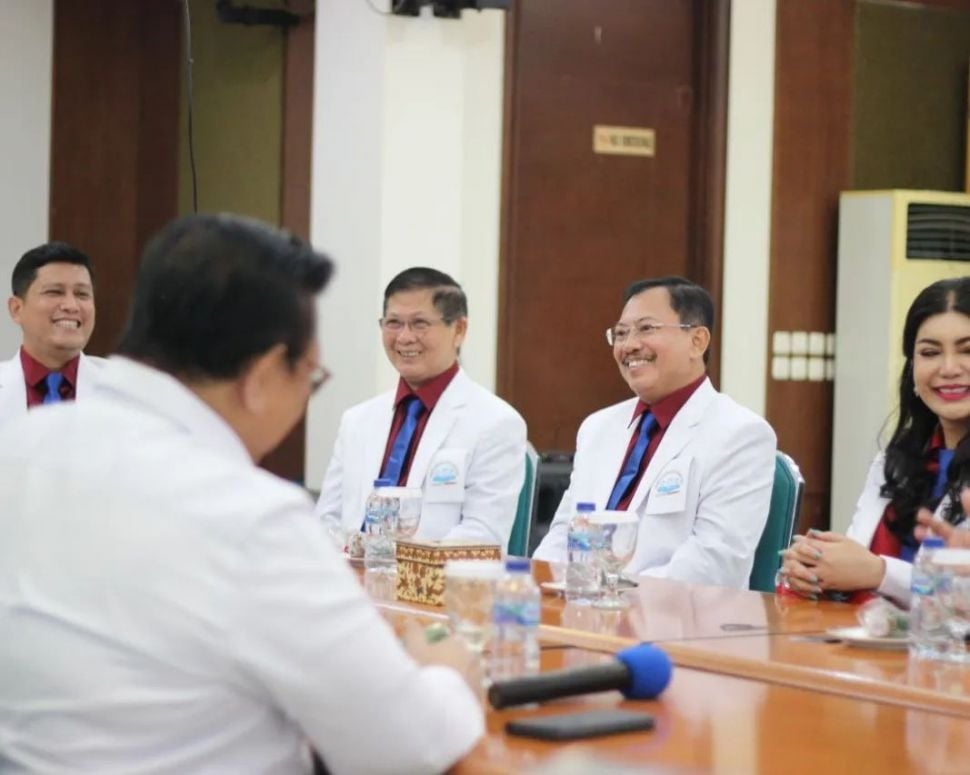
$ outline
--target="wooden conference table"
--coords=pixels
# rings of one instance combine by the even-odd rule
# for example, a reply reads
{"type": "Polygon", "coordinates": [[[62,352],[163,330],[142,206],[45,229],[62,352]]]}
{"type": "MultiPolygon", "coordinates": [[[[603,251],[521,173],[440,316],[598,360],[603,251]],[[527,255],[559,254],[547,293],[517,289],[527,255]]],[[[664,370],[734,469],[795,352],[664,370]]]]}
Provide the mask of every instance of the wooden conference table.
{"type": "MultiPolygon", "coordinates": [[[[647,579],[625,593],[632,606],[623,612],[605,612],[564,602],[560,597],[544,596],[540,633],[543,671],[607,660],[618,649],[646,640],[660,644],[676,664],[671,684],[657,701],[627,702],[616,692],[550,703],[541,707],[487,712],[488,736],[460,766],[458,772],[516,772],[541,767],[562,757],[577,760],[568,772],[602,771],[610,765],[633,766],[652,772],[807,772],[852,770],[858,772],[970,772],[970,667],[911,661],[905,652],[873,651],[825,641],[827,628],[856,624],[854,608],[844,604],[783,599],[759,593],[647,579]],[[588,709],[606,705],[645,710],[657,717],[654,731],[567,744],[546,743],[505,735],[504,723],[511,718],[588,709]]],[[[443,609],[396,601],[376,601],[389,619],[445,620],[443,609]]],[[[551,578],[547,564],[534,562],[534,574],[540,583],[551,578]]]]}

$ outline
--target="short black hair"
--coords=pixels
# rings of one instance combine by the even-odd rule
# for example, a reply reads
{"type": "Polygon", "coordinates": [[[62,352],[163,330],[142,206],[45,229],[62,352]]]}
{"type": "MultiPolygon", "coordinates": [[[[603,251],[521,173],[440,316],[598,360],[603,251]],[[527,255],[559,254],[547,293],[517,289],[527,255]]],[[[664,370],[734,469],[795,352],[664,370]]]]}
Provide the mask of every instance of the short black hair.
{"type": "Polygon", "coordinates": [[[67,243],[59,241],[52,241],[36,247],[24,253],[18,261],[13,270],[11,278],[12,294],[23,299],[36,278],[38,270],[43,266],[52,263],[65,263],[78,265],[86,268],[91,278],[93,286],[94,278],[93,269],[89,257],[80,250],[67,243]]]}
{"type": "Polygon", "coordinates": [[[460,285],[449,275],[436,269],[425,267],[411,267],[401,272],[392,279],[385,289],[383,303],[383,312],[386,313],[389,298],[398,292],[427,289],[433,290],[432,300],[435,307],[442,316],[445,323],[449,324],[468,315],[467,298],[460,285]]]}
{"type": "Polygon", "coordinates": [[[250,360],[280,343],[285,344],[287,360],[291,366],[304,354],[315,333],[315,296],[327,285],[334,269],[331,260],[299,239],[256,220],[232,215],[189,215],[171,223],[149,242],[143,253],[127,323],[118,348],[118,353],[140,360],[176,376],[188,379],[230,379],[239,375],[250,360]]]}
{"type": "Polygon", "coordinates": [[[624,293],[623,302],[627,302],[634,296],[656,287],[666,288],[669,292],[671,308],[677,313],[681,323],[706,327],[712,332],[714,325],[714,304],[708,292],[702,287],[684,278],[676,276],[666,276],[666,277],[647,279],[632,283],[624,293]]]}
{"type": "MultiPolygon", "coordinates": [[[[632,283],[626,290],[623,298],[624,304],[637,295],[653,288],[666,288],[669,294],[671,308],[676,312],[681,323],[706,327],[712,334],[714,327],[714,305],[710,295],[703,287],[679,276],[667,276],[658,278],[646,279],[632,283]]],[[[704,362],[708,363],[710,348],[704,352],[704,362]]]]}

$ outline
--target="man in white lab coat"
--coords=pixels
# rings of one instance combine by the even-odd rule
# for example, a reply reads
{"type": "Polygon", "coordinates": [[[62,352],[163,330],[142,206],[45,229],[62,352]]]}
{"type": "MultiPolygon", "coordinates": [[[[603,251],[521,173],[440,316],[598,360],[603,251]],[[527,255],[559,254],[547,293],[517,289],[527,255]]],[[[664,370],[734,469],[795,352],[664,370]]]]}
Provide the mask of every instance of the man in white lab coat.
{"type": "Polygon", "coordinates": [[[385,353],[400,376],[397,388],[348,409],[343,415],[331,460],[322,485],[317,512],[331,528],[339,524],[348,533],[362,529],[365,501],[378,477],[423,490],[421,521],[416,535],[427,539],[460,538],[507,546],[514,519],[524,475],[526,435],[525,421],[511,406],[471,380],[458,365],[458,354],[468,326],[467,300],[462,289],[449,275],[431,268],[413,267],[398,274],[386,287],[380,325],[385,353]]]}
{"type": "Polygon", "coordinates": [[[669,277],[637,282],[626,291],[620,320],[606,332],[616,364],[636,397],[591,414],[580,426],[572,477],[545,538],[535,552],[535,558],[566,562],[568,522],[578,502],[593,502],[598,509],[630,510],[638,515],[640,526],[636,551],[625,572],[746,589],[755,551],[767,518],[774,471],[775,434],[764,420],[714,389],[705,373],[714,317],[713,303],[704,288],[681,278],[669,277]]]}
{"type": "Polygon", "coordinates": [[[86,356],[82,351],[92,334],[95,322],[95,304],[91,262],[86,254],[64,242],[50,242],[27,251],[14,267],[11,279],[12,294],[8,301],[8,310],[12,321],[22,329],[22,345],[13,357],[0,363],[0,425],[27,412],[28,408],[83,397],[93,390],[103,359],[86,356]]]}
{"type": "Polygon", "coordinates": [[[93,397],[25,415],[0,433],[0,771],[293,773],[307,770],[309,741],[332,773],[442,772],[472,748],[484,728],[477,698],[457,668],[474,681],[471,654],[452,639],[431,646],[412,631],[403,648],[324,533],[305,492],[253,465],[281,440],[304,412],[308,397],[326,378],[315,334],[315,297],[329,280],[332,263],[300,241],[256,222],[228,216],[189,216],[165,228],[145,249],[126,332],[93,397]]]}

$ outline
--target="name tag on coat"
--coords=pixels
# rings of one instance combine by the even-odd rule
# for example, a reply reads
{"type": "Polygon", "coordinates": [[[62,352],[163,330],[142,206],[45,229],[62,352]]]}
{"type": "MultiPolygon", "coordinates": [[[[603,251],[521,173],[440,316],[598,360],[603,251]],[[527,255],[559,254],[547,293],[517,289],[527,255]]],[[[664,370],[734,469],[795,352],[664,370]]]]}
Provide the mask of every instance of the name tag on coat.
{"type": "Polygon", "coordinates": [[[424,503],[461,503],[464,499],[465,482],[468,451],[463,449],[451,448],[443,448],[436,453],[432,459],[424,484],[424,503]]]}
{"type": "Polygon", "coordinates": [[[667,464],[659,474],[654,482],[648,495],[644,514],[653,514],[660,515],[684,512],[686,505],[686,498],[692,457],[676,459],[667,464]]]}

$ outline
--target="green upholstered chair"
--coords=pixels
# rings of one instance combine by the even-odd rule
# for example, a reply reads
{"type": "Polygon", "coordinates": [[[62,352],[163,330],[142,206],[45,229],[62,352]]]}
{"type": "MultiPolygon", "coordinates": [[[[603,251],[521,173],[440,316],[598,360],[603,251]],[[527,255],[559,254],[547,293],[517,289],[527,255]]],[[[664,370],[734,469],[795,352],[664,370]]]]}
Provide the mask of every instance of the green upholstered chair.
{"type": "Polygon", "coordinates": [[[531,531],[534,518],[536,497],[538,489],[539,478],[538,474],[539,456],[531,443],[527,443],[527,448],[525,458],[525,476],[519,497],[515,519],[508,544],[507,551],[509,555],[518,556],[527,556],[531,531]]]}
{"type": "Polygon", "coordinates": [[[797,465],[788,455],[778,451],[776,455],[774,478],[767,521],[756,551],[749,583],[750,590],[773,592],[775,588],[775,576],[781,562],[778,552],[789,546],[799,517],[805,482],[797,465]]]}

